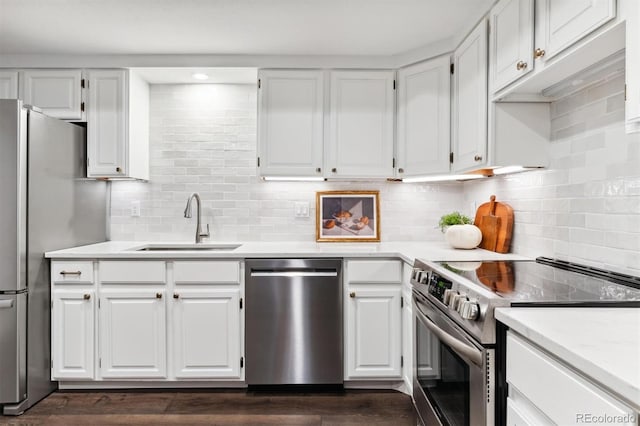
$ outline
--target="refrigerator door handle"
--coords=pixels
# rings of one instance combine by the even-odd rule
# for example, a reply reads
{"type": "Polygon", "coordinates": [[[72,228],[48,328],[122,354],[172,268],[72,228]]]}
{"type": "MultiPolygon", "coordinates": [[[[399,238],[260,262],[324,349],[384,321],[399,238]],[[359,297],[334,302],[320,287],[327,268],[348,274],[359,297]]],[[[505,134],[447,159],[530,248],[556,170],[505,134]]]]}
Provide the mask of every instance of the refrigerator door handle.
{"type": "Polygon", "coordinates": [[[14,304],[14,301],[10,299],[11,300],[0,300],[0,309],[8,309],[13,308],[14,304]]]}

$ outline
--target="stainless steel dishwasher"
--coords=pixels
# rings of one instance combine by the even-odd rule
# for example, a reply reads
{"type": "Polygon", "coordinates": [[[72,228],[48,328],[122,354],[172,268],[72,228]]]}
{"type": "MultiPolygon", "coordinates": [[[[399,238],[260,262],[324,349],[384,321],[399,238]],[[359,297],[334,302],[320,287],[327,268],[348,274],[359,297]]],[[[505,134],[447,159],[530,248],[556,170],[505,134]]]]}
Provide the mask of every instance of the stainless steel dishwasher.
{"type": "Polygon", "coordinates": [[[245,346],[246,352],[246,381],[248,385],[286,385],[343,384],[343,340],[342,259],[248,259],[245,264],[246,322],[245,346]]]}

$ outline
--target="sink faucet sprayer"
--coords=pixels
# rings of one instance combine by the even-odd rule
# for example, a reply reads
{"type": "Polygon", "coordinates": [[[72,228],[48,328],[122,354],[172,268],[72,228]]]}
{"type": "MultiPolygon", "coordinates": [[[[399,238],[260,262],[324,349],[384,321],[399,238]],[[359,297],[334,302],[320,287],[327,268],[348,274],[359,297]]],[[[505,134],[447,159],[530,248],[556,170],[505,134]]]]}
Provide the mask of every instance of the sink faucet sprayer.
{"type": "Polygon", "coordinates": [[[195,197],[197,208],[197,223],[195,241],[197,243],[201,243],[203,238],[207,238],[210,236],[209,229],[209,224],[207,224],[207,228],[206,232],[202,232],[201,227],[201,201],[200,197],[198,193],[192,193],[188,199],[186,207],[184,213],[185,218],[192,218],[191,209],[191,202],[195,197]]]}

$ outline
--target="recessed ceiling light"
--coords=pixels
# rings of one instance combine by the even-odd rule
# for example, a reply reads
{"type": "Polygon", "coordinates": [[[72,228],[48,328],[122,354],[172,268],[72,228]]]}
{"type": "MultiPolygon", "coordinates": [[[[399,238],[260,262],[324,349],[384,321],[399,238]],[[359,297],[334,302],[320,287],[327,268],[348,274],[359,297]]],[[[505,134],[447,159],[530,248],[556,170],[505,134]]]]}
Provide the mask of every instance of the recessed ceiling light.
{"type": "Polygon", "coordinates": [[[206,74],[202,73],[194,73],[193,75],[192,73],[192,78],[196,79],[197,80],[206,80],[210,77],[206,74]]]}

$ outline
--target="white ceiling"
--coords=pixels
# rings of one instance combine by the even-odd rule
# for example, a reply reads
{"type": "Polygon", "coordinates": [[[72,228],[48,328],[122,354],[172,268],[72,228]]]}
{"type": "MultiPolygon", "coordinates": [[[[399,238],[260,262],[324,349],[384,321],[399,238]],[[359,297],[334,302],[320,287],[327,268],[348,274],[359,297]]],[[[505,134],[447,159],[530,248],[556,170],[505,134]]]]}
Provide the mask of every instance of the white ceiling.
{"type": "Polygon", "coordinates": [[[488,9],[495,0],[0,0],[0,54],[9,55],[57,54],[76,55],[141,55],[145,54],[270,55],[396,55],[446,40],[459,40],[488,9]]]}

